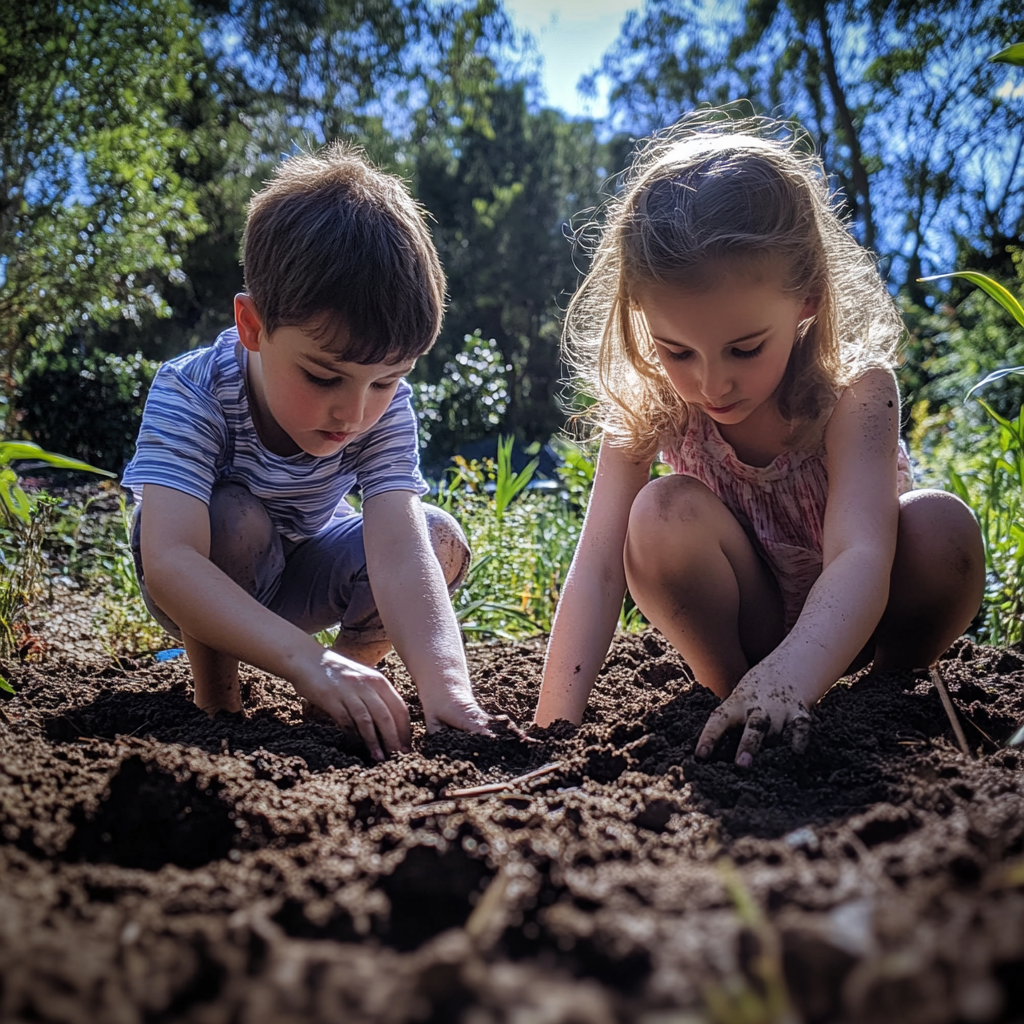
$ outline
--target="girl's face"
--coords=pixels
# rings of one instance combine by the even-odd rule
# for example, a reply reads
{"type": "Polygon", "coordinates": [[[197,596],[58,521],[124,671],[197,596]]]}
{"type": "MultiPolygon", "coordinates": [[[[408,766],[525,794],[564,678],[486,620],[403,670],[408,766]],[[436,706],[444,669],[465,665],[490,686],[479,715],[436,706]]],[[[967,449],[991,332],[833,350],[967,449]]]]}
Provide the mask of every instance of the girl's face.
{"type": "Polygon", "coordinates": [[[766,403],[772,402],[785,372],[798,332],[798,324],[815,312],[815,303],[783,291],[779,278],[727,273],[711,290],[696,293],[671,285],[646,286],[638,298],[649,325],[659,358],[676,392],[686,403],[702,408],[711,419],[726,426],[741,423],[766,403]]]}

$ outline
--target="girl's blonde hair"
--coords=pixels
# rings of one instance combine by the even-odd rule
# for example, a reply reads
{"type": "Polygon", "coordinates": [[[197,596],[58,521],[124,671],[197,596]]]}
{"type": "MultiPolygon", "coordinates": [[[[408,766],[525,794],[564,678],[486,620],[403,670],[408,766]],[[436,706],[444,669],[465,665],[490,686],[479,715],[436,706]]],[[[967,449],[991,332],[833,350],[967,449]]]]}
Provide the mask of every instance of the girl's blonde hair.
{"type": "Polygon", "coordinates": [[[892,367],[903,324],[870,255],[848,232],[819,160],[797,148],[801,139],[790,126],[763,118],[722,122],[720,110],[693,114],[640,146],[616,196],[608,203],[605,225],[594,248],[592,270],[569,304],[563,340],[567,359],[597,403],[592,411],[605,436],[613,443],[650,455],[686,425],[688,407],[673,389],[659,360],[637,297],[645,286],[669,284],[697,293],[712,289],[727,274],[781,272],[785,292],[817,300],[815,316],[803,323],[778,394],[780,413],[794,424],[793,443],[832,408],[836,392],[873,367],[892,367]]]}

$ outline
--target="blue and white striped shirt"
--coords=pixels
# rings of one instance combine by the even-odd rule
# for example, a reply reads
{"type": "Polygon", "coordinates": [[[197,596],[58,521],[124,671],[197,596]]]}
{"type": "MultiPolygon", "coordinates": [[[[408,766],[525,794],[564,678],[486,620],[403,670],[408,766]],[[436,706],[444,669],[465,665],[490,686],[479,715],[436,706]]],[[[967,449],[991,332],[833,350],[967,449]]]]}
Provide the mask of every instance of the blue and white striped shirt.
{"type": "Polygon", "coordinates": [[[246,351],[239,343],[236,329],[225,330],[211,347],[194,350],[165,363],[157,373],[146,402],[135,454],[121,480],[141,502],[145,483],[153,483],[185,492],[208,504],[215,482],[241,483],[262,501],[280,534],[296,542],[318,534],[333,516],[353,512],[344,497],[356,486],[364,499],[395,489],[423,494],[429,490],[419,470],[417,428],[409,384],[401,379],[395,395],[380,421],[333,454],[317,458],[304,452],[282,457],[267,450],[259,439],[251,418],[245,384],[246,351]]]}

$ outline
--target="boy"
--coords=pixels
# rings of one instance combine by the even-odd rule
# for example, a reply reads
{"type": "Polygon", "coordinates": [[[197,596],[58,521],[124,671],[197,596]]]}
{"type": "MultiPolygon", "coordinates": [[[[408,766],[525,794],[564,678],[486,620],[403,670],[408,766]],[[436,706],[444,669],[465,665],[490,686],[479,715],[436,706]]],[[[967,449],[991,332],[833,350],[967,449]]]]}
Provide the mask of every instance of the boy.
{"type": "Polygon", "coordinates": [[[336,143],[318,154],[291,157],[251,201],[242,245],[246,292],[235,297],[235,327],[220,335],[213,346],[181,355],[160,368],[147,401],[136,452],[122,479],[137,497],[132,543],[143,596],[158,622],[183,640],[193,673],[196,703],[210,713],[241,710],[238,682],[239,659],[280,676],[343,727],[356,727],[375,760],[410,745],[409,711],[391,684],[373,668],[393,644],[417,685],[429,730],[444,724],[472,731],[485,731],[488,719],[473,697],[458,626],[449,599],[468,569],[469,549],[455,520],[419,500],[427,488],[419,471],[416,423],[405,375],[436,340],[443,311],[445,279],[419,208],[399,180],[379,171],[348,147],[336,143]],[[326,651],[310,634],[340,622],[339,639],[326,651]],[[362,516],[343,500],[354,484],[362,491],[362,516]]]}

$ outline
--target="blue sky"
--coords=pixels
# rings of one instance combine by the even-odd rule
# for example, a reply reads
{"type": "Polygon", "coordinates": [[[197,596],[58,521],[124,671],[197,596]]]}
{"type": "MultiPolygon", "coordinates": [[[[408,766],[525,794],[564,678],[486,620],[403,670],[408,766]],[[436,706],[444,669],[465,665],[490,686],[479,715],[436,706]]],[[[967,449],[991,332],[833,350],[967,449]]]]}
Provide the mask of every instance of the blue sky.
{"type": "Polygon", "coordinates": [[[603,116],[606,111],[604,97],[588,102],[579,97],[575,89],[579,78],[597,67],[604,52],[615,40],[627,12],[640,6],[638,0],[511,0],[505,0],[504,6],[519,28],[528,30],[534,37],[542,62],[541,74],[548,105],[561,109],[569,115],[603,116]]]}

